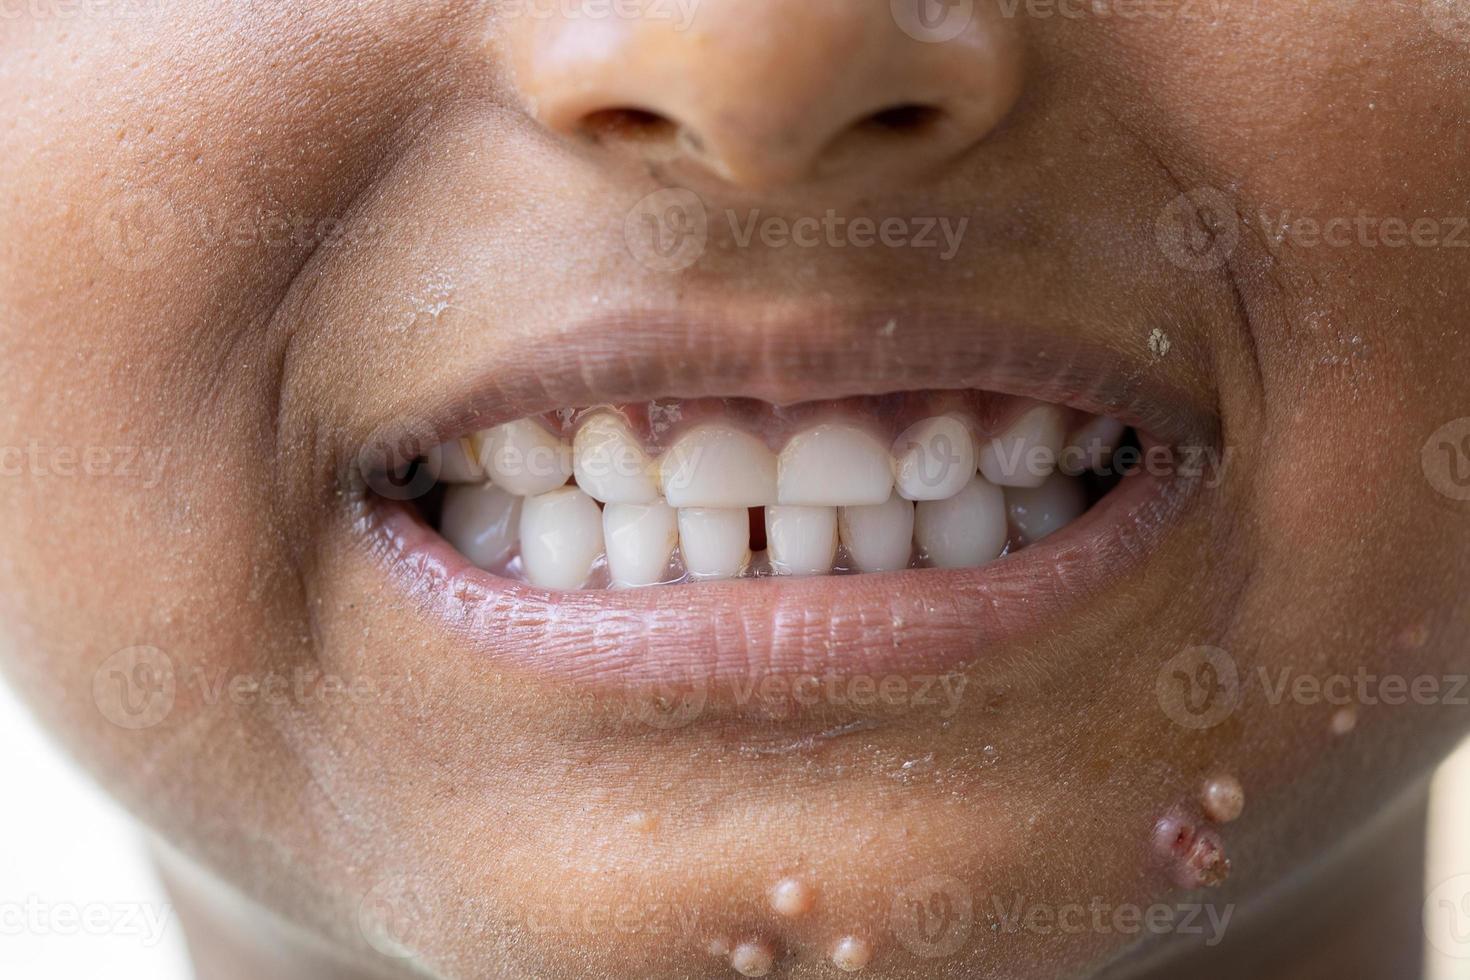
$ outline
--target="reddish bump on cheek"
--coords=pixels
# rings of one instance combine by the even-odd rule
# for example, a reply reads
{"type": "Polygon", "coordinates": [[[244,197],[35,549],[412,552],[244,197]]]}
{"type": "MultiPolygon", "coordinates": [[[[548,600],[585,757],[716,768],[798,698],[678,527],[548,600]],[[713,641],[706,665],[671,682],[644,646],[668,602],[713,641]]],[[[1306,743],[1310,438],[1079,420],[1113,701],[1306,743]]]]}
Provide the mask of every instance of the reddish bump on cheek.
{"type": "Polygon", "coordinates": [[[1193,821],[1176,814],[1163,817],[1155,826],[1154,841],[1156,853],[1168,863],[1174,880],[1180,887],[1191,889],[1217,886],[1227,879],[1231,865],[1225,854],[1222,840],[1216,831],[1201,827],[1193,821]]]}
{"type": "Polygon", "coordinates": [[[1398,646],[1403,649],[1412,651],[1422,649],[1428,642],[1430,638],[1430,630],[1428,622],[1417,622],[1404,627],[1400,632],[1397,638],[1398,646]]]}

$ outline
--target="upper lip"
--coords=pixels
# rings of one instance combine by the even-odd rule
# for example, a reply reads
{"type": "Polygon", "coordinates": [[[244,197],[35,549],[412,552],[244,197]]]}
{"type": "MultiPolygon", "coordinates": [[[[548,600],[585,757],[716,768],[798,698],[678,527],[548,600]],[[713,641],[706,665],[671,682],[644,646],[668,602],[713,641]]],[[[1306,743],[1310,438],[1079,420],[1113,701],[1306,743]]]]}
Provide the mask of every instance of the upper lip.
{"type": "MultiPolygon", "coordinates": [[[[426,614],[440,621],[450,642],[464,643],[507,666],[590,681],[633,685],[773,672],[811,673],[825,666],[852,671],[952,669],[1059,614],[1072,600],[1089,596],[1148,553],[1193,494],[1190,482],[1145,476],[1045,543],[983,568],[873,576],[709,584],[650,590],[555,594],[487,574],[468,564],[404,507],[384,506],[359,491],[359,529],[370,543],[369,553],[426,614]]],[[[1066,334],[982,321],[947,310],[765,313],[727,308],[707,316],[629,311],[580,322],[548,337],[503,337],[467,361],[465,382],[407,418],[383,419],[377,435],[382,445],[427,447],[474,430],[559,408],[666,397],[742,396],[784,403],[907,390],[975,388],[1019,395],[1120,418],[1158,444],[1217,446],[1221,427],[1198,366],[1179,358],[1167,370],[1150,360],[1145,342],[1136,353],[1066,334]]]]}
{"type": "Polygon", "coordinates": [[[464,355],[461,381],[443,388],[437,402],[395,409],[364,442],[369,453],[377,445],[429,447],[500,423],[565,408],[666,398],[743,397],[783,404],[924,389],[976,389],[1028,397],[1119,419],[1167,445],[1213,446],[1219,441],[1220,423],[1203,364],[1191,364],[1181,353],[1167,366],[1151,356],[1143,334],[1135,351],[1038,325],[983,320],[963,311],[866,308],[858,312],[829,309],[772,310],[729,304],[707,311],[628,311],[584,320],[555,331],[521,335],[513,329],[498,331],[482,351],[464,355]]]}

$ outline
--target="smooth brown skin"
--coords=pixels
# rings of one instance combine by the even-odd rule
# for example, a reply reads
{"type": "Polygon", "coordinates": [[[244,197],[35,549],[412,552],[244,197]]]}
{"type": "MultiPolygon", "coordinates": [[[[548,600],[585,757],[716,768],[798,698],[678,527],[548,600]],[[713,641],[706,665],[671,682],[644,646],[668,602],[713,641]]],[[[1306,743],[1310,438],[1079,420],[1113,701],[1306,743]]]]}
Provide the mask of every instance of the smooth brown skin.
{"type": "Polygon", "coordinates": [[[1470,21],[1451,4],[1272,2],[1160,6],[1166,16],[1001,16],[985,3],[958,47],[909,42],[879,0],[702,0],[693,30],[620,19],[601,40],[611,54],[538,75],[537,56],[578,24],[509,14],[490,3],[180,3],[137,17],[49,8],[0,20],[0,422],[0,446],[169,448],[163,478],[8,475],[0,483],[0,606],[5,668],[49,726],[160,838],[204,977],[411,976],[410,961],[378,955],[359,927],[363,900],[394,903],[395,931],[439,977],[727,976],[704,947],[716,931],[775,943],[778,976],[831,976],[825,950],[847,932],[870,937],[873,976],[1089,976],[1128,945],[1118,934],[1043,935],[992,929],[990,894],[1039,903],[1193,901],[1240,905],[1222,947],[1175,943],[1195,965],[1127,960],[1112,975],[1343,975],[1334,955],[1381,976],[1409,976],[1418,953],[1416,846],[1425,777],[1467,727],[1462,706],[1361,706],[1351,735],[1332,734],[1333,705],[1269,702],[1257,682],[1223,723],[1197,732],[1171,722],[1155,693],[1161,664],[1195,643],[1227,649],[1241,670],[1440,676],[1466,671],[1470,511],[1432,488],[1419,449],[1441,425],[1470,413],[1470,248],[1267,245],[1257,216],[1448,218],[1470,214],[1470,21]],[[554,332],[591,308],[806,301],[818,308],[919,302],[915,289],[982,311],[1017,311],[1109,346],[1138,351],[1156,328],[1172,342],[1155,366],[1218,410],[1232,464],[1142,573],[1011,652],[1044,664],[996,697],[969,697],[947,727],[923,710],[814,751],[774,757],[746,750],[818,725],[818,718],[697,723],[674,733],[607,724],[594,694],[492,669],[399,599],[363,555],[340,477],[373,431],[470,382],[511,338],[555,350],[554,332]],[[654,273],[630,258],[621,234],[629,207],[663,185],[694,187],[710,205],[783,214],[969,214],[972,228],[955,262],[900,250],[713,249],[682,275],[654,273]],[[1181,892],[1149,848],[1153,822],[1219,772],[1235,774],[1247,791],[1243,818],[1220,829],[1234,873],[1202,899],[1181,892]],[[921,960],[890,934],[892,896],[929,874],[959,875],[976,896],[974,933],[953,956],[921,960]],[[196,682],[334,663],[375,679],[404,662],[436,666],[398,684],[402,697],[207,700],[196,682]],[[92,677],[116,650],[142,644],[166,651],[179,678],[177,704],[159,725],[133,732],[108,721],[92,677]],[[1184,190],[1216,187],[1247,222],[1226,267],[1193,272],[1167,260],[1157,220],[1184,190]],[[322,248],[246,234],[272,215],[327,220],[348,215],[384,228],[363,245],[322,248]],[[592,143],[575,134],[588,113],[633,99],[676,120],[641,141],[592,143]],[[895,102],[955,100],[949,128],[876,135],[848,125],[895,102]],[[144,262],[119,261],[117,219],[163,203],[182,217],[144,262]],[[765,907],[766,888],[794,872],[817,888],[812,914],[782,923],[765,907]]]}

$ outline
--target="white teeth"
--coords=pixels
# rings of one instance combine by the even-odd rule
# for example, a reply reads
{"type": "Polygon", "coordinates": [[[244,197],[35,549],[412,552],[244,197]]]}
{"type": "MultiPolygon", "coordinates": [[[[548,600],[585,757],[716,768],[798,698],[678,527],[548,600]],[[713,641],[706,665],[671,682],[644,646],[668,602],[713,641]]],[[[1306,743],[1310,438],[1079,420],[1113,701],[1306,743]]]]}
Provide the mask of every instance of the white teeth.
{"type": "Polygon", "coordinates": [[[1059,473],[1052,476],[1040,488],[1008,488],[1004,493],[1011,524],[1018,532],[1024,544],[1034,543],[1053,533],[1083,514],[1087,508],[1086,494],[1080,482],[1073,478],[1059,473]]]}
{"type": "Polygon", "coordinates": [[[898,490],[904,498],[916,501],[939,500],[953,496],[962,490],[976,472],[977,464],[973,436],[968,426],[956,416],[941,416],[923,420],[909,427],[894,443],[893,452],[898,490]]]}
{"type": "Polygon", "coordinates": [[[778,574],[793,575],[824,575],[831,572],[837,547],[837,511],[835,507],[804,506],[783,506],[771,506],[765,509],[766,533],[772,569],[778,574]]]}
{"type": "Polygon", "coordinates": [[[746,508],[687,508],[678,510],[678,524],[681,554],[690,576],[697,579],[719,579],[736,577],[742,573],[750,560],[750,514],[746,508]]]}
{"type": "Polygon", "coordinates": [[[855,426],[839,424],[822,424],[795,435],[787,443],[780,456],[777,501],[783,505],[810,506],[843,506],[880,504],[887,500],[893,485],[892,463],[887,449],[866,431],[855,426]]]}
{"type": "Polygon", "coordinates": [[[595,499],[610,504],[651,504],[659,498],[653,464],[626,423],[614,414],[602,413],[590,418],[579,427],[573,443],[574,475],[578,486],[595,499]]]}
{"type": "Polygon", "coordinates": [[[745,508],[763,506],[776,502],[776,459],[763,442],[746,432],[721,424],[710,424],[698,427],[680,438],[661,459],[660,474],[664,495],[669,505],[678,508],[745,508]]]}
{"type": "Polygon", "coordinates": [[[1062,457],[1066,464],[1066,471],[1073,475],[1090,470],[1101,470],[1119,445],[1127,428],[1123,422],[1106,416],[1093,416],[1069,437],[1062,457]]]}
{"type": "Polygon", "coordinates": [[[602,515],[595,501],[576,487],[567,487],[525,499],[520,522],[521,552],[525,575],[532,584],[549,589],[578,589],[585,585],[598,558],[603,552],[602,515]]]}
{"type": "Polygon", "coordinates": [[[999,486],[1016,487],[1035,487],[1041,485],[1054,468],[1065,437],[1065,420],[1063,411],[1058,406],[1040,405],[1025,412],[1000,434],[984,442],[979,457],[979,468],[987,480],[999,486]]]}
{"type": "Polygon", "coordinates": [[[922,502],[916,505],[915,522],[915,540],[922,554],[937,568],[955,568],[981,565],[999,556],[1007,541],[1006,507],[1003,492],[985,479],[977,476],[959,494],[945,500],[922,502]]]}
{"type": "Polygon", "coordinates": [[[646,505],[612,503],[604,507],[602,517],[608,564],[614,587],[631,587],[651,585],[664,581],[674,548],[678,541],[677,515],[675,510],[661,501],[646,505]]]}
{"type": "Polygon", "coordinates": [[[572,475],[571,452],[566,443],[534,420],[523,419],[496,427],[488,435],[488,450],[485,455],[490,475],[494,482],[512,494],[525,497],[543,494],[563,486],[572,475]]]}
{"type": "Polygon", "coordinates": [[[477,458],[477,447],[473,437],[465,437],[444,443],[439,447],[440,453],[439,480],[452,484],[475,484],[482,483],[488,478],[477,458]]]}
{"type": "Polygon", "coordinates": [[[857,570],[865,572],[882,572],[908,568],[911,559],[915,517],[914,504],[895,493],[884,504],[841,508],[839,512],[839,527],[840,539],[857,570]]]}
{"type": "MultiPolygon", "coordinates": [[[[558,412],[563,427],[580,421],[570,444],[542,417],[526,418],[447,442],[436,452],[444,494],[439,514],[439,531],[468,561],[490,572],[519,573],[533,585],[560,591],[607,585],[624,588],[765,574],[801,576],[832,574],[840,552],[843,572],[891,572],[925,564],[945,568],[981,566],[1005,553],[1008,542],[1024,548],[1054,533],[1086,512],[1089,498],[1081,474],[1102,469],[1130,430],[1121,421],[1101,416],[1082,419],[1069,435],[1067,425],[1076,412],[1028,401],[1004,430],[985,440],[976,439],[974,420],[961,412],[947,412],[913,422],[890,445],[875,437],[861,419],[815,423],[791,436],[778,456],[762,438],[736,425],[708,420],[691,427],[658,459],[645,447],[623,412],[610,406],[558,412]],[[750,508],[764,508],[767,549],[752,566],[750,508]]],[[[660,442],[679,416],[655,415],[651,406],[649,419],[660,442]]]]}
{"type": "Polygon", "coordinates": [[[508,559],[518,540],[522,498],[514,496],[490,484],[483,483],[475,485],[465,484],[452,485],[446,489],[441,516],[441,533],[465,557],[481,569],[492,569],[508,559]]]}

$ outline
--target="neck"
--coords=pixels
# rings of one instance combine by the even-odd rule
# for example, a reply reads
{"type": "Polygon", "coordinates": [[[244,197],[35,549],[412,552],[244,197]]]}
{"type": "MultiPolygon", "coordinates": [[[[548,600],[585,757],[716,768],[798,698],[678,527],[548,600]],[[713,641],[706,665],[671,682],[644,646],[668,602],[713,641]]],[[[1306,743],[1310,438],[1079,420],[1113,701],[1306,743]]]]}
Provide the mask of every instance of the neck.
{"type": "Polygon", "coordinates": [[[153,846],[154,861],[183,927],[196,980],[258,980],[263,976],[276,980],[385,980],[384,976],[364,964],[353,962],[321,938],[289,922],[243,896],[164,844],[153,846]]]}

